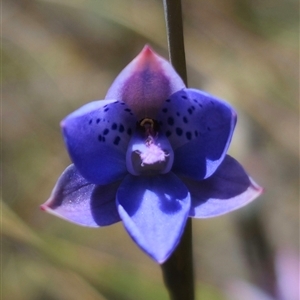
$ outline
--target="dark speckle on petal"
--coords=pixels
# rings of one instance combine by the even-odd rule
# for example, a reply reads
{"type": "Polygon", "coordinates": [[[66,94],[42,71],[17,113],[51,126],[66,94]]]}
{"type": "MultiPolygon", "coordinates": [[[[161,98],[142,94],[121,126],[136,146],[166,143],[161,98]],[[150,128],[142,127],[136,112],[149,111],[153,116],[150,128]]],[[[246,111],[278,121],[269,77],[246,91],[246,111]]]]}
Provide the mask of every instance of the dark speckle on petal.
{"type": "Polygon", "coordinates": [[[187,96],[184,95],[180,96],[184,99],[187,99],[187,96]]]}
{"type": "Polygon", "coordinates": [[[109,133],[109,129],[107,128],[103,131],[103,135],[107,135],[109,133]]]}
{"type": "Polygon", "coordinates": [[[193,112],[193,111],[190,107],[188,110],[189,114],[192,114],[193,112]]]}
{"type": "Polygon", "coordinates": [[[131,112],[131,109],[127,108],[125,108],[124,111],[131,112]]]}
{"type": "Polygon", "coordinates": [[[123,125],[121,123],[119,126],[119,131],[120,133],[124,132],[125,129],[123,125]]]}
{"type": "Polygon", "coordinates": [[[171,135],[171,131],[167,130],[169,131],[166,131],[166,137],[169,137],[171,135]]]}
{"type": "Polygon", "coordinates": [[[104,112],[107,112],[109,109],[109,107],[108,107],[104,109],[104,112]]]}
{"type": "Polygon", "coordinates": [[[130,128],[127,129],[127,134],[130,135],[132,134],[132,129],[130,128]]]}
{"type": "Polygon", "coordinates": [[[113,145],[118,145],[121,139],[119,136],[116,136],[113,142],[115,144],[113,145]]]}
{"type": "Polygon", "coordinates": [[[99,117],[96,121],[97,125],[101,120],[99,117]]]}
{"type": "Polygon", "coordinates": [[[198,137],[198,132],[199,131],[195,130],[195,136],[198,137]]]}
{"type": "Polygon", "coordinates": [[[89,122],[90,126],[92,123],[92,119],[90,119],[89,122]]]}
{"type": "Polygon", "coordinates": [[[165,113],[167,113],[168,109],[167,108],[163,108],[162,111],[165,113]]]}
{"type": "Polygon", "coordinates": [[[174,121],[173,117],[168,117],[167,121],[170,126],[174,125],[174,121]]]}
{"type": "Polygon", "coordinates": [[[188,119],[184,116],[183,118],[183,122],[186,123],[188,123],[188,119]]]}
{"type": "Polygon", "coordinates": [[[208,129],[206,130],[211,131],[211,128],[209,127],[206,128],[208,129]]]}
{"type": "Polygon", "coordinates": [[[116,123],[113,123],[111,127],[113,129],[111,130],[116,130],[118,126],[117,125],[116,123]]]}
{"type": "Polygon", "coordinates": [[[188,140],[191,140],[192,136],[191,132],[187,131],[189,132],[186,132],[186,136],[188,140]]]}
{"type": "Polygon", "coordinates": [[[177,135],[180,136],[181,136],[183,132],[181,128],[177,127],[176,130],[177,135]]]}
{"type": "Polygon", "coordinates": [[[179,118],[180,114],[178,111],[176,114],[179,118]]]}
{"type": "Polygon", "coordinates": [[[170,102],[172,100],[168,99],[167,98],[166,102],[170,102]]]}

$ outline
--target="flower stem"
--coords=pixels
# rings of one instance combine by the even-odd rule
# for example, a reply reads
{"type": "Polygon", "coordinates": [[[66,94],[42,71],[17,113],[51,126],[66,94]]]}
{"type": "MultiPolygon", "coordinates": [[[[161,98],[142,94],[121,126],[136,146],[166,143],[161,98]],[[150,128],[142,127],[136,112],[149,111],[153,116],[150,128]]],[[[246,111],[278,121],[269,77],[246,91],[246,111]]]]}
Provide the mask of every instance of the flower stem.
{"type": "Polygon", "coordinates": [[[181,0],[163,0],[165,17],[167,30],[168,47],[169,51],[169,57],[172,64],[175,69],[187,86],[187,78],[186,65],[184,45],[183,26],[181,4],[181,0]]]}
{"type": "Polygon", "coordinates": [[[186,225],[185,230],[182,236],[180,243],[167,261],[161,265],[163,275],[165,284],[168,289],[171,300],[194,300],[194,284],[192,250],[192,226],[191,219],[189,218],[186,225]]]}
{"type": "MultiPolygon", "coordinates": [[[[194,300],[194,282],[192,248],[192,225],[190,217],[187,221],[185,229],[179,244],[173,253],[167,261],[161,265],[164,281],[169,291],[170,297],[173,300],[194,300]]],[[[181,0],[163,0],[167,30],[168,45],[170,61],[177,72],[186,84],[187,86],[187,79],[185,55],[184,46],[183,27],[181,5],[181,0]]]]}

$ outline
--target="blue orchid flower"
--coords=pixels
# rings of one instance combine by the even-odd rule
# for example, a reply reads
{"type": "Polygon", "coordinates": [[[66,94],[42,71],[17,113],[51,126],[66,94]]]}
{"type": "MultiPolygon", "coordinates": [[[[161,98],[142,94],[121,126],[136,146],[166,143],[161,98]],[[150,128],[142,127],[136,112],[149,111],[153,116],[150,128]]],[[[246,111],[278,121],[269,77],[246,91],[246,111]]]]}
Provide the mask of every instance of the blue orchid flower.
{"type": "Polygon", "coordinates": [[[262,190],[246,173],[241,165],[226,153],[230,143],[238,115],[228,103],[202,91],[187,88],[170,64],[146,46],[141,52],[117,77],[108,91],[105,100],[95,101],[85,105],[66,117],[61,123],[64,139],[73,164],[66,169],[59,179],[48,201],[41,206],[42,209],[59,217],[83,226],[100,227],[110,225],[122,221],[131,238],[149,255],[156,261],[160,263],[164,262],[174,250],[179,242],[188,217],[203,218],[213,217],[227,213],[245,205],[261,194],[262,190]]]}

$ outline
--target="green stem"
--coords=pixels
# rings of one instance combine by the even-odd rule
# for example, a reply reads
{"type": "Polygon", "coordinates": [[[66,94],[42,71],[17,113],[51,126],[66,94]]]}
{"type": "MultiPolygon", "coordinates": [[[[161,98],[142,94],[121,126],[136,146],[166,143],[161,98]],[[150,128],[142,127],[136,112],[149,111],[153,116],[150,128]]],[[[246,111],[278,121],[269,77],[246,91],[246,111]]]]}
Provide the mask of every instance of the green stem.
{"type": "MultiPolygon", "coordinates": [[[[173,300],[194,300],[194,279],[193,268],[192,245],[192,223],[190,217],[187,221],[185,229],[179,244],[168,260],[163,264],[161,266],[165,284],[169,291],[170,297],[173,300]]],[[[169,54],[170,60],[173,66],[187,86],[187,79],[183,32],[183,27],[181,5],[181,0],[163,0],[164,6],[167,31],[169,54]]]]}
{"type": "Polygon", "coordinates": [[[183,235],[179,244],[173,253],[167,261],[163,264],[161,266],[165,284],[168,289],[171,300],[194,300],[194,282],[193,269],[192,246],[192,223],[189,217],[183,235]]]}
{"type": "Polygon", "coordinates": [[[167,30],[167,34],[169,54],[170,60],[173,66],[187,86],[187,78],[186,65],[184,45],[183,26],[181,4],[181,0],[163,0],[164,6],[165,17],[167,30]]]}

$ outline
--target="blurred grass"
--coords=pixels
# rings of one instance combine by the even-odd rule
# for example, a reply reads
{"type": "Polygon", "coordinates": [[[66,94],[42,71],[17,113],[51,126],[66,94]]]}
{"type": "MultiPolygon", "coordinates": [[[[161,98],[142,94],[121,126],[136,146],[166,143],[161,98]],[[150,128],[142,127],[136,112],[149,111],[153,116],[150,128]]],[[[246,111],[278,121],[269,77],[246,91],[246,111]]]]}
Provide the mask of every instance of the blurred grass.
{"type": "MultiPolygon", "coordinates": [[[[2,23],[2,92],[3,122],[2,137],[3,199],[2,216],[3,236],[2,299],[32,300],[46,299],[167,299],[159,268],[134,245],[120,224],[97,230],[78,227],[43,213],[38,208],[48,197],[57,178],[69,162],[60,133],[59,122],[68,113],[89,101],[103,98],[111,82],[118,73],[148,42],[162,55],[167,55],[162,3],[157,0],[142,1],[136,0],[36,0],[4,0],[2,23]]],[[[265,195],[251,205],[258,206],[267,230],[269,241],[275,249],[299,247],[299,137],[298,94],[299,70],[298,45],[298,2],[294,0],[283,1],[221,0],[206,1],[184,0],[185,37],[189,82],[189,86],[206,90],[233,103],[239,111],[239,121],[230,152],[241,161],[248,171],[266,190],[265,195]]],[[[194,221],[194,251],[199,299],[222,299],[221,290],[226,281],[239,277],[247,279],[248,275],[244,257],[233,225],[235,217],[241,215],[240,211],[215,219],[194,221]]]]}

